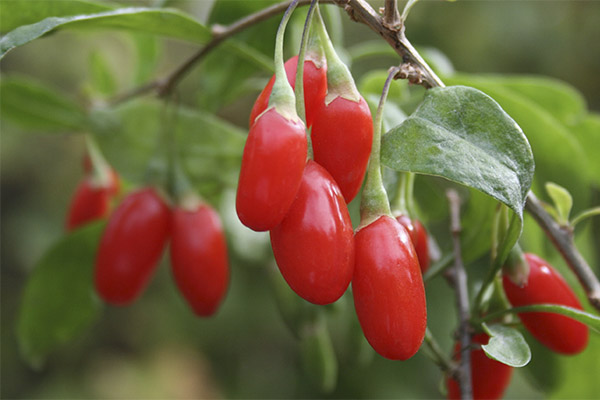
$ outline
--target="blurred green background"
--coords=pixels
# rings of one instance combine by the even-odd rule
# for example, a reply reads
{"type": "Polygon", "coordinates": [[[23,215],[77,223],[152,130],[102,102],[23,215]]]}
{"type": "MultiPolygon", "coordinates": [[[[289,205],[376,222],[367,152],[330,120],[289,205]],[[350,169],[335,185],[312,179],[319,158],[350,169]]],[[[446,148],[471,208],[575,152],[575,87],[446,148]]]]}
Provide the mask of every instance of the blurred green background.
{"type": "MultiPolygon", "coordinates": [[[[105,307],[97,321],[83,335],[52,353],[41,368],[31,368],[20,356],[15,331],[24,286],[37,260],[64,234],[64,220],[70,197],[82,175],[83,137],[77,134],[47,134],[41,130],[25,130],[2,117],[1,176],[1,398],[438,398],[442,375],[432,363],[420,353],[407,362],[391,362],[376,355],[354,336],[356,324],[351,297],[347,296],[326,312],[340,369],[336,389],[322,394],[302,369],[299,345],[278,314],[268,273],[273,267],[267,236],[240,230],[233,207],[234,182],[229,179],[201,190],[221,212],[229,235],[232,278],[228,296],[217,316],[204,321],[194,317],[175,289],[165,261],[142,297],[128,308],[105,307]]],[[[600,35],[600,1],[424,1],[413,8],[407,24],[407,36],[418,48],[435,48],[447,56],[456,71],[475,73],[522,74],[543,75],[563,80],[582,93],[591,111],[600,112],[600,62],[598,42],[600,35]]],[[[114,30],[61,31],[11,51],[0,63],[3,76],[20,76],[40,82],[91,108],[106,98],[88,86],[91,78],[90,59],[101,53],[114,80],[117,94],[131,88],[140,80],[166,75],[196,50],[197,45],[114,30]],[[147,72],[138,61],[141,47],[155,63],[147,72]]],[[[219,49],[210,56],[181,83],[177,102],[214,113],[244,132],[252,102],[271,73],[246,65],[219,49]]],[[[529,340],[534,354],[532,365],[516,372],[506,398],[596,398],[600,392],[600,340],[593,332],[587,352],[575,357],[554,356],[529,340]]],[[[440,277],[427,284],[429,326],[449,353],[455,324],[454,294],[440,277]]],[[[196,1],[168,1],[165,5],[183,9],[202,22],[226,24],[269,2],[255,1],[196,1]]],[[[330,26],[333,39],[350,58],[361,43],[379,40],[375,33],[341,15],[339,27],[330,26]]],[[[532,221],[526,220],[524,243],[554,263],[574,286],[575,279],[532,221]]],[[[278,16],[238,36],[270,57],[278,16]]],[[[584,254],[599,274],[598,221],[584,224],[577,235],[584,254]]],[[[371,71],[385,69],[398,61],[391,55],[357,58],[351,68],[358,82],[371,71]]],[[[128,150],[111,160],[130,183],[137,183],[135,171],[142,170],[137,159],[122,157],[128,150]]],[[[447,240],[445,210],[424,211],[431,228],[441,242],[447,240]]],[[[578,209],[599,203],[598,186],[586,193],[593,197],[575,202],[578,209]]],[[[470,265],[473,284],[483,276],[486,260],[470,265]]],[[[302,19],[296,18],[292,25],[291,43],[298,40],[302,19]]],[[[139,6],[162,5],[160,1],[129,1],[124,4],[139,6]]],[[[417,186],[417,196],[425,197],[428,191],[417,186]]],[[[144,137],[146,126],[139,122],[140,137],[144,137]]]]}

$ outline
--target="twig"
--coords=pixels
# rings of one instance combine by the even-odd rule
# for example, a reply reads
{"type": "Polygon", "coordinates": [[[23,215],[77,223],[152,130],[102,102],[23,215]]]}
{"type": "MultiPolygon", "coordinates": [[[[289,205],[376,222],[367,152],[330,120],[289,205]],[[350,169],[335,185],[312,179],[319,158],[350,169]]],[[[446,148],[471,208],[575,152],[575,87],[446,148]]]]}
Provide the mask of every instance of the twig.
{"type": "Polygon", "coordinates": [[[556,222],[551,215],[546,212],[538,198],[530,191],[528,194],[525,208],[534,218],[559,251],[566,262],[576,275],[587,294],[588,300],[597,310],[600,310],[600,283],[589,265],[579,252],[574,243],[573,236],[573,232],[567,227],[563,227],[556,222]]]}
{"type": "Polygon", "coordinates": [[[407,39],[404,33],[404,25],[402,24],[398,27],[387,27],[381,16],[364,0],[334,0],[336,4],[344,7],[351,17],[353,19],[364,23],[374,31],[378,33],[389,43],[402,58],[402,67],[397,77],[403,79],[408,79],[411,83],[421,85],[426,88],[441,87],[445,86],[441,80],[422,58],[407,39]]]}
{"type": "Polygon", "coordinates": [[[461,352],[462,353],[457,374],[461,395],[461,399],[473,399],[472,387],[470,358],[471,338],[469,324],[470,317],[467,278],[462,260],[460,238],[461,229],[460,222],[460,199],[457,192],[450,188],[446,193],[449,202],[452,234],[455,260],[453,270],[454,278],[452,282],[456,291],[458,311],[459,315],[459,337],[461,352]]]}
{"type": "MultiPolygon", "coordinates": [[[[116,97],[109,103],[116,105],[136,97],[156,91],[158,95],[162,97],[167,96],[198,62],[208,55],[211,51],[217,47],[225,40],[244,30],[286,10],[292,0],[288,0],[283,2],[276,4],[249,15],[227,26],[216,25],[212,27],[213,37],[205,46],[189,58],[168,75],[164,78],[155,80],[116,97]]],[[[304,6],[310,4],[311,0],[299,0],[298,6],[304,6]]],[[[320,3],[332,3],[334,0],[321,0],[320,3]]]]}
{"type": "Polygon", "coordinates": [[[400,16],[397,5],[397,0],[386,0],[383,13],[384,15],[383,20],[383,24],[388,28],[393,29],[397,28],[400,24],[400,16]]]}
{"type": "Polygon", "coordinates": [[[426,328],[424,342],[428,348],[430,357],[432,358],[436,365],[438,365],[442,371],[447,373],[451,373],[455,370],[455,366],[453,362],[448,359],[428,328],[426,328]]]}

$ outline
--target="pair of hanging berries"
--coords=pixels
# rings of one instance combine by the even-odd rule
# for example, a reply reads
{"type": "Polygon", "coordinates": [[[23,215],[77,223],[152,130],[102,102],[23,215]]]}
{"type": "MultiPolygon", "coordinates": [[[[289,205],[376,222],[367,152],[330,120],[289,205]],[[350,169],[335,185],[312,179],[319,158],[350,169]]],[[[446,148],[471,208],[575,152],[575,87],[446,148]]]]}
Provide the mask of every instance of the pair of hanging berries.
{"type": "Polygon", "coordinates": [[[196,314],[200,316],[210,316],[215,312],[224,297],[229,279],[229,269],[225,238],[218,214],[208,205],[197,200],[185,201],[171,210],[161,195],[154,188],[148,187],[133,192],[126,196],[111,216],[101,238],[97,254],[95,272],[95,287],[101,298],[110,304],[119,305],[127,305],[134,301],[146,287],[157,266],[165,247],[170,237],[170,253],[172,272],[176,283],[183,296],[196,314]]]}
{"type": "MultiPolygon", "coordinates": [[[[515,307],[539,304],[554,304],[566,306],[582,310],[581,304],[572,290],[561,275],[548,262],[533,254],[529,253],[522,254],[517,246],[503,270],[503,287],[510,304],[515,307]]],[[[587,345],[588,339],[588,327],[584,324],[565,316],[551,313],[537,312],[519,313],[519,317],[525,327],[536,339],[554,352],[570,355],[583,351],[587,345]]]]}
{"type": "Polygon", "coordinates": [[[87,223],[102,219],[108,216],[110,209],[111,200],[118,195],[120,188],[120,182],[117,174],[104,160],[97,152],[94,156],[96,163],[92,162],[90,156],[86,154],[84,158],[83,165],[85,175],[83,179],[79,184],[73,196],[68,210],[66,222],[66,229],[70,231],[78,227],[87,223]]]}
{"type": "Polygon", "coordinates": [[[365,102],[357,91],[347,67],[340,61],[327,37],[320,19],[318,29],[325,45],[326,61],[319,42],[315,39],[301,67],[307,124],[312,131],[311,156],[307,157],[309,151],[306,129],[296,112],[293,88],[298,66],[298,56],[289,59],[284,68],[282,57],[282,37],[287,21],[285,16],[278,34],[278,44],[276,50],[276,74],[259,96],[253,108],[250,119],[251,125],[243,156],[236,203],[239,218],[246,226],[258,231],[270,230],[271,243],[276,261],[283,276],[292,289],[301,297],[315,304],[330,304],[343,295],[352,279],[354,258],[353,230],[346,204],[357,194],[363,179],[372,139],[372,119],[365,102]],[[343,107],[335,106],[341,102],[343,107]]]}

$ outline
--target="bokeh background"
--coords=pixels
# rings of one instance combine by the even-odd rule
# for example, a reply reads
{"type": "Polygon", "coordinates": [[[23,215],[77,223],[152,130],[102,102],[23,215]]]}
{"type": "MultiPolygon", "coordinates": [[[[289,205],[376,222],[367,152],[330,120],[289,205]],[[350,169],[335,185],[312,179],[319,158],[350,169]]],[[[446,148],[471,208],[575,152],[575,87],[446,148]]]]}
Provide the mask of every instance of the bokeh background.
{"type": "MultiPolygon", "coordinates": [[[[165,261],[141,299],[128,308],[105,307],[97,321],[82,336],[53,352],[43,365],[34,369],[21,358],[15,332],[23,290],[33,267],[48,248],[64,234],[64,219],[69,200],[82,174],[80,165],[84,147],[82,135],[27,132],[3,117],[1,124],[1,398],[438,398],[442,376],[436,366],[420,353],[407,362],[392,362],[372,354],[349,334],[349,324],[355,323],[351,297],[346,296],[330,312],[329,324],[340,368],[336,389],[329,393],[320,392],[302,369],[298,344],[279,316],[268,277],[273,266],[267,237],[239,231],[232,205],[234,185],[228,184],[214,202],[221,211],[229,234],[232,279],[228,296],[217,316],[204,321],[194,317],[175,289],[165,261]]],[[[591,110],[600,111],[600,1],[423,1],[414,7],[407,24],[407,37],[420,48],[435,48],[447,57],[456,71],[476,73],[537,74],[564,80],[582,93],[591,110]]],[[[92,53],[102,52],[121,92],[134,86],[136,61],[135,39],[130,33],[111,30],[61,31],[12,51],[0,63],[2,77],[18,75],[44,83],[81,102],[89,102],[89,61],[92,53]]],[[[598,338],[594,333],[587,353],[576,357],[555,356],[532,344],[535,366],[516,370],[506,398],[596,398],[600,392],[600,358],[598,338]]],[[[210,111],[245,130],[253,99],[270,74],[250,69],[234,77],[225,54],[217,51],[180,84],[179,102],[210,111]]],[[[229,23],[264,1],[128,1],[120,4],[151,6],[161,3],[185,10],[203,22],[229,23]]],[[[450,352],[455,319],[453,292],[442,278],[427,285],[429,324],[446,351],[450,352]]],[[[154,42],[158,56],[156,69],[149,76],[163,76],[192,54],[198,46],[160,38],[154,42]]],[[[379,39],[373,32],[341,15],[340,26],[332,27],[332,38],[351,52],[363,43],[379,39]]],[[[392,55],[358,58],[351,67],[357,81],[374,69],[385,69],[396,61],[392,55]]],[[[240,37],[253,39],[269,55],[278,21],[277,16],[240,37]]],[[[587,235],[581,246],[590,263],[599,274],[598,222],[585,224],[587,235]]],[[[575,280],[550,245],[536,244],[573,284],[575,280]]],[[[433,231],[444,239],[444,225],[432,217],[433,231]]],[[[291,37],[297,36],[302,22],[298,17],[293,24],[291,37]]],[[[476,265],[469,267],[476,281],[478,271],[476,265]]],[[[591,203],[599,204],[597,187],[591,203]]]]}

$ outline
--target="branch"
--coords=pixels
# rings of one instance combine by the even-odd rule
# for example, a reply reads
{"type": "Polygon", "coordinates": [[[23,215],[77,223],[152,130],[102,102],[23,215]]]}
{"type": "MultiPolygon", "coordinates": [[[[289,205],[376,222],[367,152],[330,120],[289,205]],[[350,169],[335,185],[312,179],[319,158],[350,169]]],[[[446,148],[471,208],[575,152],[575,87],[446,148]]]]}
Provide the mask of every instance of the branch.
{"type": "Polygon", "coordinates": [[[345,8],[352,19],[359,22],[362,22],[381,35],[395,50],[402,58],[401,70],[396,77],[402,79],[408,79],[411,83],[421,85],[426,88],[441,87],[445,86],[441,80],[422,58],[405,36],[403,23],[398,27],[389,27],[370,5],[364,0],[334,0],[335,3],[345,8]]]}
{"type": "Polygon", "coordinates": [[[460,199],[457,192],[450,188],[446,193],[449,202],[451,222],[451,231],[453,239],[454,253],[455,261],[453,271],[453,279],[450,280],[456,291],[458,312],[459,316],[459,337],[461,352],[461,356],[457,376],[459,383],[461,399],[473,399],[472,389],[470,353],[471,345],[471,337],[469,321],[470,319],[468,291],[466,274],[462,260],[460,238],[461,229],[460,222],[460,199]]]}
{"type": "MultiPolygon", "coordinates": [[[[182,79],[189,73],[194,66],[225,40],[246,29],[283,12],[288,8],[292,0],[288,0],[283,2],[276,4],[249,15],[227,26],[223,26],[217,24],[212,27],[213,37],[203,48],[189,58],[167,76],[161,79],[157,79],[116,97],[109,103],[116,105],[136,97],[156,91],[159,96],[164,97],[168,96],[182,79]]],[[[312,0],[299,0],[298,6],[302,6],[309,5],[312,0]]],[[[332,3],[334,0],[321,0],[320,3],[332,3]]]]}
{"type": "Polygon", "coordinates": [[[588,300],[597,310],[600,310],[600,283],[589,265],[578,251],[574,243],[572,230],[567,227],[563,227],[556,222],[551,215],[546,212],[538,198],[530,191],[528,194],[525,209],[529,212],[551,240],[556,248],[557,248],[568,265],[576,275],[587,294],[588,300]]]}

